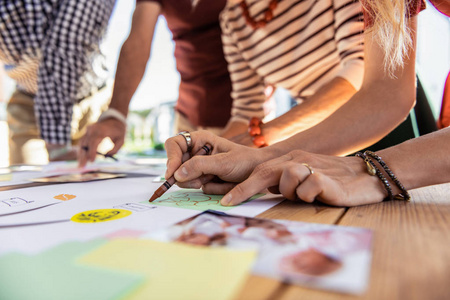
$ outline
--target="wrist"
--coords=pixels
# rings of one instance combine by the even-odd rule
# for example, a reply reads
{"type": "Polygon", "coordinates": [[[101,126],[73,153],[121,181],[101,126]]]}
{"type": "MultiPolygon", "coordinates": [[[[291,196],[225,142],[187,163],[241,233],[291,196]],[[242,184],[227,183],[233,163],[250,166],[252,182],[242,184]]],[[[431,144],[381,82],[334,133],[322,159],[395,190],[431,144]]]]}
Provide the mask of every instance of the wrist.
{"type": "Polygon", "coordinates": [[[51,161],[59,157],[61,157],[67,154],[73,150],[72,145],[68,144],[54,144],[46,143],[47,153],[48,151],[49,160],[51,161]]]}
{"type": "Polygon", "coordinates": [[[127,123],[127,120],[126,115],[125,115],[121,112],[118,110],[114,108],[109,108],[101,114],[97,121],[98,122],[100,122],[107,119],[115,119],[119,121],[126,127],[127,123]]]}
{"type": "Polygon", "coordinates": [[[399,200],[410,201],[410,194],[392,171],[381,157],[375,153],[371,151],[366,151],[363,153],[359,152],[354,155],[357,156],[364,160],[367,170],[368,174],[374,177],[377,176],[383,184],[386,191],[388,195],[387,200],[399,200]]]}

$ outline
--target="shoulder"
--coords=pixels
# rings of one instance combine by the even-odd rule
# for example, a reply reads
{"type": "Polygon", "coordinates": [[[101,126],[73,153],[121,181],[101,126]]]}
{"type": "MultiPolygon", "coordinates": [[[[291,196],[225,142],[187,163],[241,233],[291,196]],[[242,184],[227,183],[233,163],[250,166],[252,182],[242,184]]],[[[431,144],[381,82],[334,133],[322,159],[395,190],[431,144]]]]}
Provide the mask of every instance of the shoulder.
{"type": "Polygon", "coordinates": [[[220,23],[222,28],[228,28],[232,26],[235,21],[242,17],[242,11],[241,11],[239,3],[233,3],[233,1],[227,1],[226,5],[225,6],[219,16],[220,23]]]}
{"type": "Polygon", "coordinates": [[[447,16],[450,16],[450,1],[448,0],[430,0],[430,1],[436,9],[447,16]]]}

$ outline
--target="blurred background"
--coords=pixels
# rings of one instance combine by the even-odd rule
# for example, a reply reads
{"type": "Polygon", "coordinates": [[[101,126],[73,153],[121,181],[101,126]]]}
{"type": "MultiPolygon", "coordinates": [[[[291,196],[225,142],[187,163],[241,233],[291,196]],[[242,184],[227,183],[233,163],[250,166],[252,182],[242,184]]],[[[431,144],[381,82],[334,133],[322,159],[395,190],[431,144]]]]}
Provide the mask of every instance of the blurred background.
{"type": "MultiPolygon", "coordinates": [[[[179,76],[175,68],[175,62],[173,56],[174,47],[171,36],[164,19],[160,17],[155,32],[151,57],[144,78],[132,100],[128,120],[129,124],[127,137],[123,152],[136,155],[153,155],[157,153],[153,149],[161,149],[165,140],[172,135],[173,107],[178,95],[179,76]]],[[[439,115],[445,79],[450,69],[450,19],[436,11],[432,5],[428,3],[428,8],[419,15],[417,71],[431,105],[435,118],[439,115]]],[[[132,13],[134,9],[135,1],[125,0],[117,0],[106,36],[101,47],[107,58],[112,75],[114,75],[121,45],[129,33],[132,13]]],[[[8,165],[8,155],[6,113],[6,102],[14,88],[14,82],[4,75],[0,79],[0,167],[8,165]]],[[[277,115],[289,108],[284,102],[277,109],[277,115]]]]}

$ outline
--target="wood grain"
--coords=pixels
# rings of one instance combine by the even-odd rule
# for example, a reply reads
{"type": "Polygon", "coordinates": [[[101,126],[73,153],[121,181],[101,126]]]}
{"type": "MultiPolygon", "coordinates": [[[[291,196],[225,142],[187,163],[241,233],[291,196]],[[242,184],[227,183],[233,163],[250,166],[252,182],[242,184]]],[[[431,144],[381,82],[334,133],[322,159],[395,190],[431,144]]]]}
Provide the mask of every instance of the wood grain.
{"type": "Polygon", "coordinates": [[[346,210],[346,208],[333,207],[318,203],[310,204],[303,202],[294,202],[285,200],[271,209],[268,210],[257,216],[258,217],[262,218],[279,219],[308,222],[328,224],[334,224],[342,217],[346,210]]]}
{"type": "Polygon", "coordinates": [[[353,226],[369,228],[374,231],[372,268],[368,289],[363,295],[356,296],[316,290],[298,286],[289,286],[270,279],[254,276],[250,277],[238,299],[270,299],[290,300],[313,299],[333,300],[350,299],[354,300],[365,299],[401,300],[406,299],[424,299],[431,300],[450,299],[450,183],[411,190],[412,202],[394,201],[346,209],[338,208],[331,208],[319,205],[319,209],[315,205],[294,203],[285,201],[272,209],[260,215],[261,217],[353,226]]]}

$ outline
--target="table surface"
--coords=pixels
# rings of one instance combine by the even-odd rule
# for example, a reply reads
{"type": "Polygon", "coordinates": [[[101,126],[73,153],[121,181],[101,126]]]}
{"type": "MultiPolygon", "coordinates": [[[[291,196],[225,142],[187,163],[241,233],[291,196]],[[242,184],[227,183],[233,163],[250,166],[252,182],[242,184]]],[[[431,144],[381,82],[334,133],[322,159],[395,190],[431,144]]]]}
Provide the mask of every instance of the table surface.
{"type": "MultiPolygon", "coordinates": [[[[368,289],[363,295],[357,296],[324,291],[286,284],[276,280],[257,276],[250,276],[235,300],[257,300],[321,299],[325,300],[350,299],[355,300],[366,299],[401,300],[428,299],[450,299],[450,183],[421,188],[409,191],[413,199],[409,202],[399,201],[388,201],[377,204],[348,208],[331,207],[317,203],[311,204],[285,201],[257,216],[267,218],[361,227],[372,229],[374,234],[372,263],[368,289]]],[[[0,191],[14,189],[18,187],[1,187],[0,191]]]]}
{"type": "Polygon", "coordinates": [[[395,201],[388,201],[377,204],[350,208],[341,208],[331,207],[319,204],[310,204],[285,201],[257,217],[361,227],[372,229],[374,234],[372,263],[368,289],[363,295],[355,296],[317,290],[287,284],[271,279],[255,276],[250,277],[239,295],[236,299],[248,300],[254,299],[265,300],[275,299],[279,300],[318,299],[324,300],[347,299],[357,300],[362,299],[409,299],[450,299],[450,183],[426,187],[410,191],[412,198],[411,202],[395,201]]]}

